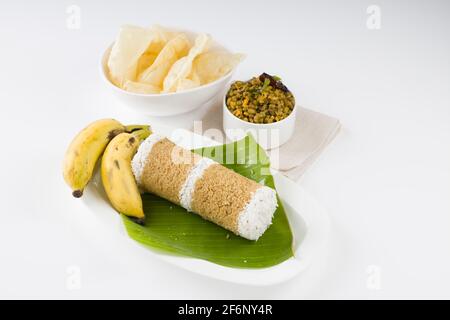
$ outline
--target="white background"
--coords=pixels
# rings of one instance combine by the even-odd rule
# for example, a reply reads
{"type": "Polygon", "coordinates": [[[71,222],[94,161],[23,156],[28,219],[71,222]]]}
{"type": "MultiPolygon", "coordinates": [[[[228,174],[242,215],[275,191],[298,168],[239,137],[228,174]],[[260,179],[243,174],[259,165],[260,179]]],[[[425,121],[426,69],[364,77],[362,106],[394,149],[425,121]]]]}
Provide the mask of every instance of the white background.
{"type": "Polygon", "coordinates": [[[2,129],[0,168],[1,221],[0,226],[0,298],[210,298],[450,298],[450,4],[446,1],[180,1],[125,1],[121,2],[67,1],[3,1],[0,7],[0,102],[2,129]],[[61,177],[61,162],[66,146],[76,132],[92,120],[103,117],[117,117],[126,121],[126,109],[110,95],[100,80],[98,66],[101,53],[112,40],[122,23],[173,25],[208,32],[234,50],[249,55],[235,77],[246,78],[264,71],[280,75],[297,94],[300,105],[340,118],[344,130],[299,183],[329,209],[333,230],[328,256],[290,282],[264,289],[238,286],[208,279],[183,271],[147,256],[138,257],[131,263],[116,255],[114,248],[98,239],[94,242],[72,218],[86,208],[72,198],[61,177]],[[368,30],[366,8],[373,3],[381,8],[381,30],[368,30]],[[67,7],[76,4],[81,8],[81,28],[73,31],[66,27],[67,7]],[[77,266],[81,272],[81,289],[69,291],[66,285],[69,266],[77,266]],[[380,286],[371,285],[375,270],[380,286]]]}

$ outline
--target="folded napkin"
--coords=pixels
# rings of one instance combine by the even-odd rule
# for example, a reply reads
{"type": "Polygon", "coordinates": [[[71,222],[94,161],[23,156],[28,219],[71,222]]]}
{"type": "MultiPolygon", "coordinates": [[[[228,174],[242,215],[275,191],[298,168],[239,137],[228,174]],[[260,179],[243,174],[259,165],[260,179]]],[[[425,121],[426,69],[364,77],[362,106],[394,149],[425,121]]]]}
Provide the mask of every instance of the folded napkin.
{"type": "Polygon", "coordinates": [[[293,180],[297,181],[318,157],[323,151],[333,140],[339,132],[341,125],[338,119],[304,108],[300,107],[298,111],[296,122],[296,127],[292,138],[278,149],[270,150],[271,163],[273,168],[278,170],[285,175],[293,180]],[[278,164],[276,161],[278,158],[278,164]]]}
{"type": "MultiPolygon", "coordinates": [[[[335,118],[301,107],[297,111],[296,127],[292,138],[286,143],[277,149],[273,149],[268,152],[271,159],[271,164],[273,168],[278,170],[287,177],[295,181],[299,180],[303,174],[333,140],[337,135],[341,127],[339,120],[335,118]]],[[[201,125],[203,132],[209,129],[217,129],[223,132],[222,121],[222,108],[221,104],[216,102],[211,104],[203,116],[201,125]]]]}

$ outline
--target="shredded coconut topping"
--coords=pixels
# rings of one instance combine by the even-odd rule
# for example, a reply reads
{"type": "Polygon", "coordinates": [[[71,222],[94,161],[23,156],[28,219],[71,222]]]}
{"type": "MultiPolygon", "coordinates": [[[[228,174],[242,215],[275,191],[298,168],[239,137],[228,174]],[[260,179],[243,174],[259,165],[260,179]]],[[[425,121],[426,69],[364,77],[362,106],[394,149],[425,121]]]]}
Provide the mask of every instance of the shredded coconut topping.
{"type": "Polygon", "coordinates": [[[239,235],[250,240],[257,240],[266,230],[271,224],[274,213],[278,205],[275,190],[266,186],[262,186],[255,191],[252,196],[251,199],[239,215],[238,220],[238,231],[239,235]]]}
{"type": "Polygon", "coordinates": [[[152,133],[148,138],[141,143],[138,149],[131,162],[132,170],[138,185],[141,186],[141,180],[144,169],[147,162],[148,157],[154,145],[165,137],[154,133],[152,133]]]}
{"type": "Polygon", "coordinates": [[[214,161],[208,158],[201,158],[198,162],[190,171],[186,180],[180,190],[179,197],[181,206],[187,210],[192,211],[191,205],[196,182],[200,179],[207,168],[211,165],[215,163],[214,161]]]}

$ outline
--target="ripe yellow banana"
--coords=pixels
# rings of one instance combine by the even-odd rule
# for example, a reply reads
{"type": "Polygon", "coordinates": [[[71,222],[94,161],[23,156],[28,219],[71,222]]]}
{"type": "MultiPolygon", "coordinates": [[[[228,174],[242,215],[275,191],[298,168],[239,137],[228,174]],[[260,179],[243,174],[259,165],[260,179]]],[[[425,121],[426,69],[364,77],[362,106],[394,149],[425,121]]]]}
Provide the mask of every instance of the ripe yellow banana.
{"type": "Polygon", "coordinates": [[[108,145],[103,156],[101,166],[101,175],[104,188],[109,199],[114,208],[119,212],[132,218],[136,222],[140,224],[144,224],[145,218],[143,210],[141,197],[131,166],[131,161],[137,150],[141,142],[151,134],[149,128],[136,131],[132,133],[122,133],[116,136],[108,145]]]}
{"type": "Polygon", "coordinates": [[[85,187],[91,178],[97,161],[104,151],[109,142],[117,135],[125,131],[125,127],[119,122],[113,119],[102,119],[92,123],[82,130],[74,139],[66,152],[63,164],[63,175],[66,182],[73,190],[73,196],[78,198],[82,196],[85,187]]]}

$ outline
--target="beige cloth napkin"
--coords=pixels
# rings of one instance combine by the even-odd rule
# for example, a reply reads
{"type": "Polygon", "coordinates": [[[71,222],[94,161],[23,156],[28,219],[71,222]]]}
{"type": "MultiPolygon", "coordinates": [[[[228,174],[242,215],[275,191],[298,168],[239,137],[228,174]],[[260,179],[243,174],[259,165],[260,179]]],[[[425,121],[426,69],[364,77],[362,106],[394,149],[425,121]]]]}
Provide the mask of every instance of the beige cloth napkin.
{"type": "MultiPolygon", "coordinates": [[[[318,157],[323,151],[333,140],[339,132],[341,125],[338,119],[301,107],[300,107],[297,114],[296,127],[292,138],[278,149],[270,150],[271,163],[273,168],[278,170],[283,174],[292,180],[297,181],[318,157]]],[[[223,131],[222,122],[222,106],[215,102],[205,113],[202,119],[202,129],[205,131],[209,129],[218,129],[223,131]]]]}

